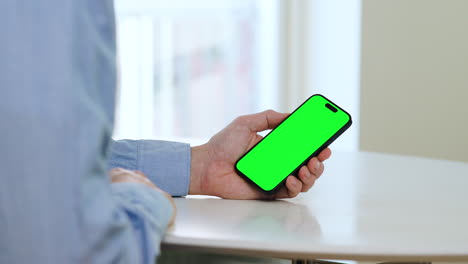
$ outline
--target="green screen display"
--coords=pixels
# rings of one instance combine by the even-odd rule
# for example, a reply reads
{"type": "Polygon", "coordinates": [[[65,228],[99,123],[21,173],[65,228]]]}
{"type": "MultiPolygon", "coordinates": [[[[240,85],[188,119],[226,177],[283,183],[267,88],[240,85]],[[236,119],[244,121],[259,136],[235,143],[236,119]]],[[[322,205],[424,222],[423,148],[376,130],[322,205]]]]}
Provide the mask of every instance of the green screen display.
{"type": "Polygon", "coordinates": [[[236,163],[236,170],[252,181],[265,191],[271,191],[277,186],[313,154],[318,155],[317,151],[334,139],[351,125],[351,116],[333,103],[321,95],[313,95],[276,128],[269,133],[266,137],[255,146],[236,163]]]}

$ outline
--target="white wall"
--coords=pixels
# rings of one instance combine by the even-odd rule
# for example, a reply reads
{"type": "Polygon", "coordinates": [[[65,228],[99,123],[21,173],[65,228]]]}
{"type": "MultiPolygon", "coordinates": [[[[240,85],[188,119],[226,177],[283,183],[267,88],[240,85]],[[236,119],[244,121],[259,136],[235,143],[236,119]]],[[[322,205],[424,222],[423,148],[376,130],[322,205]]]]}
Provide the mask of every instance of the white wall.
{"type": "Polygon", "coordinates": [[[468,5],[468,1],[462,0],[363,0],[361,91],[361,122],[360,145],[363,150],[379,151],[424,156],[445,159],[468,161],[468,5]]]}

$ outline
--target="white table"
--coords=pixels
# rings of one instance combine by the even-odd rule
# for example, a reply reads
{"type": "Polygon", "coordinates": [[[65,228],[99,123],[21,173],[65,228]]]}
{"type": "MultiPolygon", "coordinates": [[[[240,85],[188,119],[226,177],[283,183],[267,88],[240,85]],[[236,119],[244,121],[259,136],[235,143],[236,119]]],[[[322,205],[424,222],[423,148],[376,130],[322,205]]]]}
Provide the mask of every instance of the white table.
{"type": "Polygon", "coordinates": [[[355,153],[335,153],[326,164],[326,171],[309,192],[293,199],[278,201],[247,201],[225,200],[212,197],[199,197],[177,198],[178,215],[174,228],[167,233],[162,246],[164,250],[182,250],[296,259],[332,259],[390,261],[468,261],[468,163],[436,160],[415,157],[373,153],[359,152],[355,153]]]}

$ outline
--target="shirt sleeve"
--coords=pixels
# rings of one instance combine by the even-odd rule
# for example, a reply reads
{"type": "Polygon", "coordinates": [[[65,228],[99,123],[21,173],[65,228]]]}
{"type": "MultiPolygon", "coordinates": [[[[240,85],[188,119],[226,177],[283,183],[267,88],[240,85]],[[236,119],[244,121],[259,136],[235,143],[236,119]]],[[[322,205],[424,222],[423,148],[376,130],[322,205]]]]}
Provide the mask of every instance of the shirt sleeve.
{"type": "Polygon", "coordinates": [[[174,196],[183,196],[188,194],[190,179],[190,169],[191,149],[189,144],[177,142],[154,140],[120,140],[111,142],[110,157],[108,161],[108,165],[109,169],[119,167],[131,170],[138,170],[144,173],[160,188],[174,196]]]}
{"type": "MultiPolygon", "coordinates": [[[[114,116],[115,80],[115,40],[113,0],[49,0],[39,1],[29,0],[25,1],[0,1],[0,99],[0,159],[1,163],[0,184],[0,263],[153,263],[172,210],[168,200],[158,192],[146,186],[128,183],[110,184],[107,170],[114,116]]],[[[153,156],[168,155],[168,159],[177,159],[162,149],[161,154],[147,155],[143,153],[157,151],[148,145],[141,148],[143,160],[138,161],[145,165],[153,156]]],[[[173,171],[162,171],[171,176],[173,171]]],[[[156,172],[159,168],[150,167],[156,172]]]]}
{"type": "Polygon", "coordinates": [[[115,183],[111,186],[113,195],[118,207],[125,212],[135,233],[137,243],[142,252],[141,256],[144,263],[151,263],[155,255],[159,255],[161,242],[168,224],[173,213],[173,208],[168,199],[161,193],[141,184],[135,183],[115,183]]]}

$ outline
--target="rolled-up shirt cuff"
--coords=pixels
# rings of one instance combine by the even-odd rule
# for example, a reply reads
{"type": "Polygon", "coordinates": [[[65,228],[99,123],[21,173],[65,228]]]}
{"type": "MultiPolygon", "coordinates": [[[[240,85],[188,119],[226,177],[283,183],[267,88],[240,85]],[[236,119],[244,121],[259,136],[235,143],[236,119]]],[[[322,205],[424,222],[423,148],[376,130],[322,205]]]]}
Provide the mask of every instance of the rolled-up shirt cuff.
{"type": "Polygon", "coordinates": [[[160,188],[174,196],[183,196],[188,194],[190,181],[190,169],[191,149],[189,144],[185,143],[155,140],[121,140],[112,142],[108,168],[120,167],[131,170],[138,170],[144,173],[160,188]]]}

